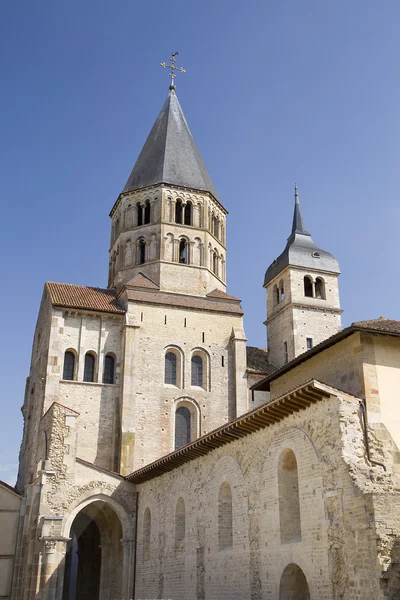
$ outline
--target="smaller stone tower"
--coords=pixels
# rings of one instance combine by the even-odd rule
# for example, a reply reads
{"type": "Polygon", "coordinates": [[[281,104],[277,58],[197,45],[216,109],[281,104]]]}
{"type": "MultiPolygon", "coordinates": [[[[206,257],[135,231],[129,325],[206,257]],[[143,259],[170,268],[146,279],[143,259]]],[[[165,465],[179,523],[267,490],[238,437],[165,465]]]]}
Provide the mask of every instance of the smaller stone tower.
{"type": "Polygon", "coordinates": [[[341,314],[338,285],[339,266],[335,256],[317,247],[305,227],[300,207],[298,190],[295,186],[295,204],[292,229],[285,248],[281,255],[269,266],[265,274],[264,286],[267,291],[267,321],[266,319],[269,357],[271,363],[279,367],[341,330],[341,314]]]}

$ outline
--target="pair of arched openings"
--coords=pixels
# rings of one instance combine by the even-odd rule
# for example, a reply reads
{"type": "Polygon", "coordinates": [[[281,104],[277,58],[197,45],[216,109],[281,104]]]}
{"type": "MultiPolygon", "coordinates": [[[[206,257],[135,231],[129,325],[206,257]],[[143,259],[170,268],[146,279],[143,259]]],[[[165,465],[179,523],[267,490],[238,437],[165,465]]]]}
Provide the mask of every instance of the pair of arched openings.
{"type": "Polygon", "coordinates": [[[142,203],[138,202],[136,203],[137,217],[137,226],[140,226],[148,224],[151,222],[151,207],[150,200],[146,200],[146,201],[143,206],[142,203]]]}
{"type": "MultiPolygon", "coordinates": [[[[71,350],[67,350],[64,355],[63,376],[63,380],[76,380],[76,359],[77,357],[75,351],[71,350]]],[[[83,380],[85,382],[94,382],[96,374],[96,354],[92,352],[85,353],[83,380]]],[[[115,384],[115,356],[109,353],[104,357],[104,364],[102,382],[106,384],[115,384]]]]}
{"type": "MultiPolygon", "coordinates": [[[[182,387],[182,371],[183,355],[176,348],[170,348],[165,352],[164,371],[164,383],[168,385],[173,385],[178,387],[182,387]]],[[[197,350],[192,353],[191,360],[191,386],[196,387],[207,388],[207,356],[203,351],[197,350]]]]}
{"type": "Polygon", "coordinates": [[[175,204],[175,223],[180,224],[191,226],[193,221],[193,208],[192,204],[189,200],[184,204],[181,199],[178,199],[175,204]]]}
{"type": "Polygon", "coordinates": [[[304,278],[304,297],[310,297],[318,299],[326,299],[325,284],[325,280],[321,277],[317,277],[314,282],[312,277],[307,274],[304,278]]]}
{"type": "MultiPolygon", "coordinates": [[[[176,557],[184,554],[185,550],[186,524],[186,509],[184,500],[181,496],[177,502],[175,507],[174,522],[174,551],[176,557]]],[[[142,549],[143,559],[146,561],[150,559],[151,555],[152,522],[150,508],[146,507],[143,518],[143,536],[142,549]]]]}
{"type": "MultiPolygon", "coordinates": [[[[218,550],[221,551],[233,548],[233,512],[232,493],[230,485],[225,480],[219,488],[218,499],[218,511],[217,515],[218,523],[218,550]]],[[[186,523],[186,509],[184,500],[181,496],[177,502],[175,507],[174,548],[176,557],[185,553],[186,523]]],[[[149,506],[145,510],[143,520],[143,543],[142,548],[144,560],[149,560],[151,555],[151,538],[152,534],[151,529],[151,512],[149,506]]]]}
{"type": "Polygon", "coordinates": [[[279,285],[275,284],[273,288],[273,305],[275,306],[280,303],[284,301],[285,297],[284,285],[283,280],[280,280],[279,285]]]}

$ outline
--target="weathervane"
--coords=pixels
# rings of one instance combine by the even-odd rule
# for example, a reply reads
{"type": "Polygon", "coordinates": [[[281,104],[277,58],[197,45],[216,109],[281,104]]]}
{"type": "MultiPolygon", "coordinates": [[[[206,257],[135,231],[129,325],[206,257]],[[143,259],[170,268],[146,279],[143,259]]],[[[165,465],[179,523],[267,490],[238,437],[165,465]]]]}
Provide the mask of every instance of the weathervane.
{"type": "Polygon", "coordinates": [[[175,64],[176,62],[176,58],[175,58],[178,54],[178,52],[175,52],[171,54],[171,58],[170,59],[171,63],[172,64],[168,65],[164,62],[160,63],[160,65],[164,68],[169,68],[171,71],[170,75],[171,79],[171,83],[169,88],[170,90],[174,90],[176,86],[175,85],[174,80],[176,76],[175,70],[176,71],[183,73],[187,72],[186,71],[183,67],[178,68],[175,64]]]}

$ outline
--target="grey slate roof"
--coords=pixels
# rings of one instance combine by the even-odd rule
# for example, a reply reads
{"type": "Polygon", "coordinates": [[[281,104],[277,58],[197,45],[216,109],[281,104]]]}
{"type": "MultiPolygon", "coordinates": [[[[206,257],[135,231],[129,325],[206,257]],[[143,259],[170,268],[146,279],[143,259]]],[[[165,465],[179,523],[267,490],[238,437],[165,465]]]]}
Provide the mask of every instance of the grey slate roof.
{"type": "Polygon", "coordinates": [[[217,194],[206,167],[189,128],[174,90],[171,90],[154,124],[122,192],[127,192],[161,183],[185,187],[209,192],[218,200],[217,194]]]}
{"type": "Polygon", "coordinates": [[[264,287],[281,272],[288,265],[340,274],[340,271],[337,259],[331,254],[323,250],[316,245],[307,231],[305,227],[300,207],[298,192],[296,186],[295,191],[295,204],[292,228],[291,234],[288,239],[286,247],[282,253],[268,268],[265,274],[264,283],[264,287]]]}

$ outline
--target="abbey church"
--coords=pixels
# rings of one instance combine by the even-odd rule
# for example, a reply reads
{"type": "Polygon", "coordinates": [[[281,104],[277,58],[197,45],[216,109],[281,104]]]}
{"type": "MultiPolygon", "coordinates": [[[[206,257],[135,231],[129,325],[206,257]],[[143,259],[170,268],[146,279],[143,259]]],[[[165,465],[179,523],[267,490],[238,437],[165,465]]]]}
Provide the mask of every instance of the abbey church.
{"type": "Polygon", "coordinates": [[[338,280],[340,268],[334,255],[316,245],[303,220],[297,187],[294,196],[294,213],[279,255],[259,276],[266,290],[267,350],[247,346],[240,300],[229,294],[226,278],[227,211],[213,184],[172,87],[126,183],[111,210],[111,235],[107,289],[52,282],[45,283],[33,343],[31,364],[23,405],[24,427],[16,488],[0,483],[0,599],[23,600],[400,600],[400,322],[385,319],[357,322],[342,330],[338,280]]]}

